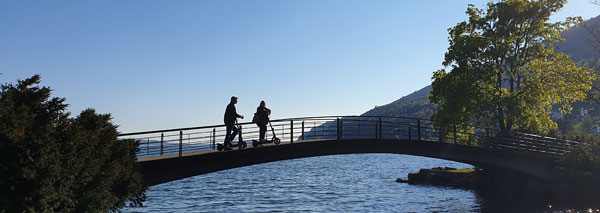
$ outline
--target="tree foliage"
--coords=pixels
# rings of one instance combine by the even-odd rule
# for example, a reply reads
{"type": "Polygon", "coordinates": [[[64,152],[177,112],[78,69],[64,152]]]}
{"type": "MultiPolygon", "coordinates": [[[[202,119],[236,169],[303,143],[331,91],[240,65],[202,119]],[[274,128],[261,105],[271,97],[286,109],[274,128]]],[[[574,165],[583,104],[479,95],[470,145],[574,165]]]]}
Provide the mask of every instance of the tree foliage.
{"type": "Polygon", "coordinates": [[[0,97],[0,211],[15,212],[39,212],[43,211],[78,212],[94,212],[115,210],[125,205],[128,200],[132,203],[140,205],[144,198],[145,189],[142,184],[141,174],[136,161],[137,142],[132,140],[117,140],[117,126],[111,123],[111,116],[107,114],[98,114],[92,109],[85,110],[72,119],[66,111],[65,98],[51,98],[51,89],[47,87],[39,87],[40,76],[36,75],[24,80],[19,80],[16,85],[6,84],[1,86],[0,97]]]}
{"type": "Polygon", "coordinates": [[[443,65],[450,68],[450,73],[443,69],[434,72],[430,101],[438,106],[438,110],[432,117],[440,129],[450,128],[443,124],[455,122],[478,125],[505,131],[516,130],[544,134],[557,126],[550,116],[553,106],[557,106],[561,114],[570,112],[572,103],[584,100],[594,78],[593,71],[589,68],[577,66],[566,54],[555,52],[555,43],[563,41],[559,33],[581,22],[581,18],[568,18],[565,22],[549,23],[549,16],[560,9],[567,2],[563,0],[503,0],[496,3],[488,3],[486,11],[479,9],[470,4],[467,10],[468,21],[461,22],[449,30],[449,46],[443,65]]]}
{"type": "MultiPolygon", "coordinates": [[[[571,171],[575,171],[576,174],[581,173],[587,173],[592,174],[597,183],[600,179],[597,178],[600,177],[600,136],[587,134],[583,134],[576,134],[568,135],[568,138],[581,141],[580,143],[575,146],[571,147],[570,152],[569,152],[559,160],[559,165],[564,168],[567,168],[571,171]]],[[[597,185],[598,188],[600,185],[597,185]]]]}

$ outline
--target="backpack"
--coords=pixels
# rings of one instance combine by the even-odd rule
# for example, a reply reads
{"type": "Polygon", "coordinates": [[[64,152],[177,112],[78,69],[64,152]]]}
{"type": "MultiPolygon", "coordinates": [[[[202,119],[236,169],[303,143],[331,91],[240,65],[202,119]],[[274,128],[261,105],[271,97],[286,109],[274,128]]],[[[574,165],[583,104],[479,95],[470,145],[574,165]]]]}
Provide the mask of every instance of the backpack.
{"type": "Polygon", "coordinates": [[[257,123],[260,122],[260,117],[259,119],[260,116],[256,113],[255,112],[252,120],[253,123],[257,123]]]}

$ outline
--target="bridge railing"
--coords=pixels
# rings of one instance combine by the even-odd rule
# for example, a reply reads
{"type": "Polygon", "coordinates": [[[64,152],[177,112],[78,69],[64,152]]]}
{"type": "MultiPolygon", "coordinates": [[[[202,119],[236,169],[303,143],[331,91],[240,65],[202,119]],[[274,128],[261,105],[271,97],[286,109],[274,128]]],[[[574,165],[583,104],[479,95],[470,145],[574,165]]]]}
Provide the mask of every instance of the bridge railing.
{"type": "MultiPolygon", "coordinates": [[[[567,152],[569,147],[577,142],[560,140],[551,138],[521,133],[505,134],[491,134],[492,131],[470,125],[450,124],[451,129],[444,131],[435,128],[431,120],[424,119],[397,117],[369,116],[321,116],[319,117],[306,117],[271,120],[272,128],[267,125],[266,139],[270,140],[274,135],[284,143],[292,143],[311,140],[336,140],[359,139],[423,141],[431,142],[452,143],[467,146],[477,146],[492,149],[502,149],[510,151],[522,151],[543,153],[551,155],[561,155],[567,152]]],[[[121,139],[133,138],[140,142],[138,157],[143,158],[160,156],[179,157],[189,153],[215,150],[218,144],[224,142],[226,129],[224,125],[209,126],[171,129],[120,134],[121,139]]],[[[252,140],[259,140],[259,128],[253,122],[239,123],[242,140],[246,142],[248,146],[252,146],[252,140]]],[[[235,145],[239,140],[238,135],[233,141],[235,145]]]]}
{"type": "Polygon", "coordinates": [[[495,149],[500,149],[517,151],[522,150],[526,151],[542,153],[547,154],[553,156],[561,156],[569,152],[570,148],[578,144],[578,142],[574,141],[558,139],[554,138],[531,134],[515,132],[510,133],[502,133],[498,134],[494,137],[489,139],[490,142],[487,147],[495,149]]]}

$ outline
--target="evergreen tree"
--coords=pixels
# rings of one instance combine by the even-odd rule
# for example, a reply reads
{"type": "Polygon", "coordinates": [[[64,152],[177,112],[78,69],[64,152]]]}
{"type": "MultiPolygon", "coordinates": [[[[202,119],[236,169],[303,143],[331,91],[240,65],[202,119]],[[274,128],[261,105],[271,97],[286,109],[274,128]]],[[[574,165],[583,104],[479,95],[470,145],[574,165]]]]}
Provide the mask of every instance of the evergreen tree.
{"type": "Polygon", "coordinates": [[[113,210],[123,207],[128,200],[134,205],[140,205],[145,198],[145,189],[142,184],[142,177],[136,160],[137,142],[132,140],[117,140],[117,126],[111,123],[110,114],[96,114],[93,109],[87,109],[75,118],[70,118],[64,98],[51,97],[51,88],[37,86],[40,82],[40,76],[36,75],[24,80],[19,80],[16,85],[10,84],[2,85],[0,93],[0,175],[0,212],[38,212],[42,211],[79,212],[93,212],[113,210]]]}

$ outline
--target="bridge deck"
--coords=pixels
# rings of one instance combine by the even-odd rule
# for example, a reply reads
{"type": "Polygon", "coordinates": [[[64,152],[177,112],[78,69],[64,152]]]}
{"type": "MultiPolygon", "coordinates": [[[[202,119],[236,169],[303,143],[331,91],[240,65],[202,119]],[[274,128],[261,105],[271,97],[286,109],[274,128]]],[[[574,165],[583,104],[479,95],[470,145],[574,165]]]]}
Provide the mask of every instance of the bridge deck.
{"type": "MultiPolygon", "coordinates": [[[[558,174],[554,166],[557,157],[566,153],[576,142],[522,133],[497,133],[492,130],[469,125],[453,124],[434,126],[432,121],[424,119],[395,117],[353,116],[326,116],[322,117],[290,118],[272,121],[273,131],[267,131],[267,138],[276,137],[281,138],[281,145],[266,144],[262,147],[254,148],[249,145],[246,149],[219,152],[215,150],[216,141],[223,141],[225,134],[225,125],[185,128],[121,134],[122,139],[135,139],[140,141],[139,161],[147,185],[153,185],[196,175],[244,166],[281,160],[315,156],[360,153],[387,153],[404,154],[438,158],[482,166],[508,169],[546,178],[552,178],[558,174]]],[[[241,123],[238,128],[243,130],[243,139],[258,139],[258,127],[252,123],[241,123]]]]}
{"type": "MultiPolygon", "coordinates": [[[[180,158],[179,154],[170,154],[169,155],[165,155],[146,157],[140,158],[136,161],[140,162],[143,162],[161,160],[169,159],[180,158]]],[[[240,149],[236,147],[231,150],[226,151],[210,150],[202,151],[190,152],[182,153],[182,157],[188,157],[200,155],[207,154],[211,153],[232,152],[240,150],[240,149]]],[[[279,146],[272,143],[268,143],[270,144],[265,144],[261,147],[254,147],[250,144],[245,148],[242,150],[251,149],[258,149],[267,147],[272,146],[279,146]]],[[[304,141],[299,141],[293,143],[299,144],[297,143],[306,143],[323,141],[325,140],[302,140],[304,141]]]]}

